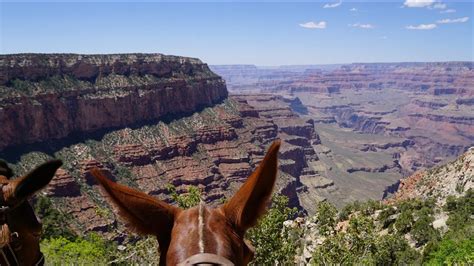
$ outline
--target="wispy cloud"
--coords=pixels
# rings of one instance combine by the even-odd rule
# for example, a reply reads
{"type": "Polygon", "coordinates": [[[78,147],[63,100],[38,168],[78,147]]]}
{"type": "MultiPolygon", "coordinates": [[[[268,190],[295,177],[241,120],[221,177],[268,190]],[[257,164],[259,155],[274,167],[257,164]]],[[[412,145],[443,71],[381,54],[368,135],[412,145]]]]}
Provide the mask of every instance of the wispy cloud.
{"type": "Polygon", "coordinates": [[[302,28],[313,29],[325,29],[327,25],[327,22],[325,21],[315,22],[312,21],[308,22],[299,24],[299,26],[304,27],[302,28]]]}
{"type": "Polygon", "coordinates": [[[366,24],[356,23],[354,24],[348,24],[349,27],[353,27],[365,29],[373,29],[375,26],[371,24],[366,24]]]}
{"type": "Polygon", "coordinates": [[[448,6],[446,4],[442,3],[436,3],[430,8],[437,9],[444,9],[448,6]]]}
{"type": "Polygon", "coordinates": [[[440,13],[454,13],[457,11],[454,9],[448,9],[440,11],[440,13]]]}
{"type": "Polygon", "coordinates": [[[357,8],[352,8],[348,11],[355,12],[359,11],[358,10],[357,8]]]}
{"type": "Polygon", "coordinates": [[[381,36],[380,39],[385,40],[389,39],[388,38],[387,36],[381,36]]]}
{"type": "Polygon", "coordinates": [[[437,28],[437,24],[445,24],[460,23],[464,23],[468,21],[469,19],[469,17],[460,17],[462,18],[449,19],[451,18],[443,19],[436,21],[436,24],[432,23],[428,24],[410,25],[405,27],[406,29],[413,30],[431,30],[437,28]]]}
{"type": "Polygon", "coordinates": [[[446,9],[447,7],[447,5],[446,4],[441,2],[441,0],[405,0],[405,1],[402,7],[411,7],[420,8],[437,9],[446,9]]]}
{"type": "Polygon", "coordinates": [[[412,25],[406,26],[406,29],[413,30],[431,30],[436,28],[438,26],[435,24],[420,24],[418,25],[412,25]]]}
{"type": "Polygon", "coordinates": [[[404,2],[404,6],[409,7],[426,7],[431,6],[434,2],[435,4],[435,0],[407,0],[404,2]]]}
{"type": "Polygon", "coordinates": [[[450,19],[446,19],[438,20],[437,22],[438,24],[442,24],[459,23],[464,23],[468,21],[469,19],[469,17],[461,17],[463,18],[450,19]]]}
{"type": "Polygon", "coordinates": [[[340,1],[336,3],[327,3],[322,7],[325,8],[335,8],[341,5],[342,3],[342,1],[340,1]]]}

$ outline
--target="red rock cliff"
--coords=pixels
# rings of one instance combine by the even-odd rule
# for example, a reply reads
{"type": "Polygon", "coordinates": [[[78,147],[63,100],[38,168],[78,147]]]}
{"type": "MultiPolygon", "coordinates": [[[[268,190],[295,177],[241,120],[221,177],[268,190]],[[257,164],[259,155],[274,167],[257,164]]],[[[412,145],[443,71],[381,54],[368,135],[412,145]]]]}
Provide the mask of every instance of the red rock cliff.
{"type": "Polygon", "coordinates": [[[154,54],[83,55],[71,54],[20,54],[16,55],[0,55],[0,123],[2,127],[2,138],[0,138],[0,150],[8,146],[37,142],[65,137],[72,133],[92,132],[98,129],[120,127],[157,119],[164,116],[194,111],[202,106],[209,106],[226,98],[228,94],[224,81],[198,59],[154,54]]]}

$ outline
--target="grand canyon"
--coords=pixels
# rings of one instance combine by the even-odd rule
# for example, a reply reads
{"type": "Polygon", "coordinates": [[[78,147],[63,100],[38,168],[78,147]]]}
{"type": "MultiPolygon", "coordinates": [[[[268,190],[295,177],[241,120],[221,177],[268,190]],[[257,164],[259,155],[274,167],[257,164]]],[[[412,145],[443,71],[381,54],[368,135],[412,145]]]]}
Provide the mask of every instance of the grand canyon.
{"type": "Polygon", "coordinates": [[[279,156],[280,168],[276,191],[288,197],[290,206],[296,207],[301,213],[314,214],[318,202],[327,200],[340,208],[355,200],[384,199],[397,192],[400,182],[415,172],[453,160],[474,145],[474,62],[402,63],[293,66],[268,68],[245,65],[207,65],[198,59],[158,54],[121,54],[99,55],[57,54],[0,55],[0,122],[3,128],[0,143],[0,157],[10,163],[15,172],[22,174],[35,165],[54,157],[64,162],[44,194],[51,198],[55,207],[71,217],[70,226],[78,233],[98,232],[110,239],[121,241],[125,240],[125,229],[110,210],[89,170],[95,167],[102,169],[110,178],[171,202],[169,184],[184,194],[191,185],[199,188],[205,201],[212,205],[223,201],[237,189],[262,159],[265,151],[274,139],[283,140],[279,156]]]}
{"type": "MultiPolygon", "coordinates": [[[[68,218],[64,225],[80,236],[96,234],[125,248],[140,240],[129,233],[113,211],[91,173],[92,168],[99,168],[111,179],[172,203],[175,193],[184,194],[197,187],[203,200],[210,205],[220,204],[233,194],[258,165],[270,144],[277,139],[283,140],[279,155],[279,170],[275,192],[287,197],[289,207],[296,208],[298,218],[285,222],[285,226],[303,229],[305,245],[296,261],[309,263],[325,238],[320,236],[312,217],[317,217],[321,203],[329,202],[343,211],[354,202],[381,201],[389,205],[434,194],[443,203],[451,194],[461,196],[474,186],[472,155],[474,143],[474,62],[402,63],[264,67],[246,65],[208,65],[199,59],[158,54],[120,54],[98,55],[60,54],[18,54],[0,56],[0,119],[1,125],[0,158],[7,161],[17,174],[24,174],[35,165],[53,158],[61,159],[64,163],[42,194],[30,200],[41,207],[46,197],[54,209],[68,218]],[[459,160],[442,167],[459,156],[459,160]]],[[[439,210],[433,223],[446,227],[447,214],[439,210]]],[[[410,246],[419,250],[418,243],[407,234],[410,246]]],[[[347,221],[341,220],[335,232],[347,225],[347,221]]]]}
{"type": "Polygon", "coordinates": [[[358,1],[150,1],[0,1],[0,265],[84,265],[188,265],[193,263],[251,265],[474,265],[474,72],[473,33],[474,1],[432,0],[358,1]]]}

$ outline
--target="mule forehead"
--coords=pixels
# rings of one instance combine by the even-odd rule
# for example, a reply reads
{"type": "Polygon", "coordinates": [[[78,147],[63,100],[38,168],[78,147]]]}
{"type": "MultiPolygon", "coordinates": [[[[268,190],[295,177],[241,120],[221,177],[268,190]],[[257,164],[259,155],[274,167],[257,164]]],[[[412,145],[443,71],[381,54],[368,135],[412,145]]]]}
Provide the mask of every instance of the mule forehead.
{"type": "Polygon", "coordinates": [[[171,241],[167,256],[177,259],[177,262],[183,261],[193,255],[201,253],[211,253],[231,259],[234,257],[232,253],[232,247],[241,241],[233,231],[230,225],[221,210],[209,207],[202,204],[200,205],[183,211],[176,217],[172,232],[171,241]]]}

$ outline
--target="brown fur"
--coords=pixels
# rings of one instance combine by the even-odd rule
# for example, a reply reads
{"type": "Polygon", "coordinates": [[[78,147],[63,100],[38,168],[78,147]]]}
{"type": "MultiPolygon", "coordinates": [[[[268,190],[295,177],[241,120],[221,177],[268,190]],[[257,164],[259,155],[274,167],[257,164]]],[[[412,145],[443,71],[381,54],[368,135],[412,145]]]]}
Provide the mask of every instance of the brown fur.
{"type": "MultiPolygon", "coordinates": [[[[131,229],[137,233],[156,236],[158,240],[161,254],[160,259],[160,265],[176,265],[192,255],[199,253],[199,206],[184,210],[167,204],[144,193],[116,183],[110,180],[97,169],[93,169],[92,173],[97,179],[108,196],[108,200],[116,207],[120,216],[124,219],[131,229]]],[[[281,141],[275,141],[270,148],[260,165],[229,202],[216,208],[203,206],[203,233],[204,253],[212,253],[225,257],[237,265],[247,265],[253,257],[252,247],[244,239],[245,231],[255,225],[258,219],[264,212],[272,193],[277,173],[277,156],[281,141]]]]}
{"type": "MultiPolygon", "coordinates": [[[[25,176],[10,180],[13,174],[6,176],[0,175],[0,183],[4,185],[2,189],[3,195],[3,200],[7,206],[15,207],[6,214],[8,227],[11,232],[17,232],[19,237],[19,241],[21,248],[17,253],[17,257],[20,261],[20,265],[34,265],[41,257],[39,242],[42,228],[41,224],[37,219],[32,208],[27,200],[36,192],[46,186],[53,177],[56,171],[61,165],[61,161],[51,161],[38,167],[25,176]]],[[[5,165],[1,164],[0,169],[1,175],[8,172],[11,173],[11,170],[5,171],[5,165]]],[[[0,265],[7,265],[7,264],[0,256],[0,265]]]]}

